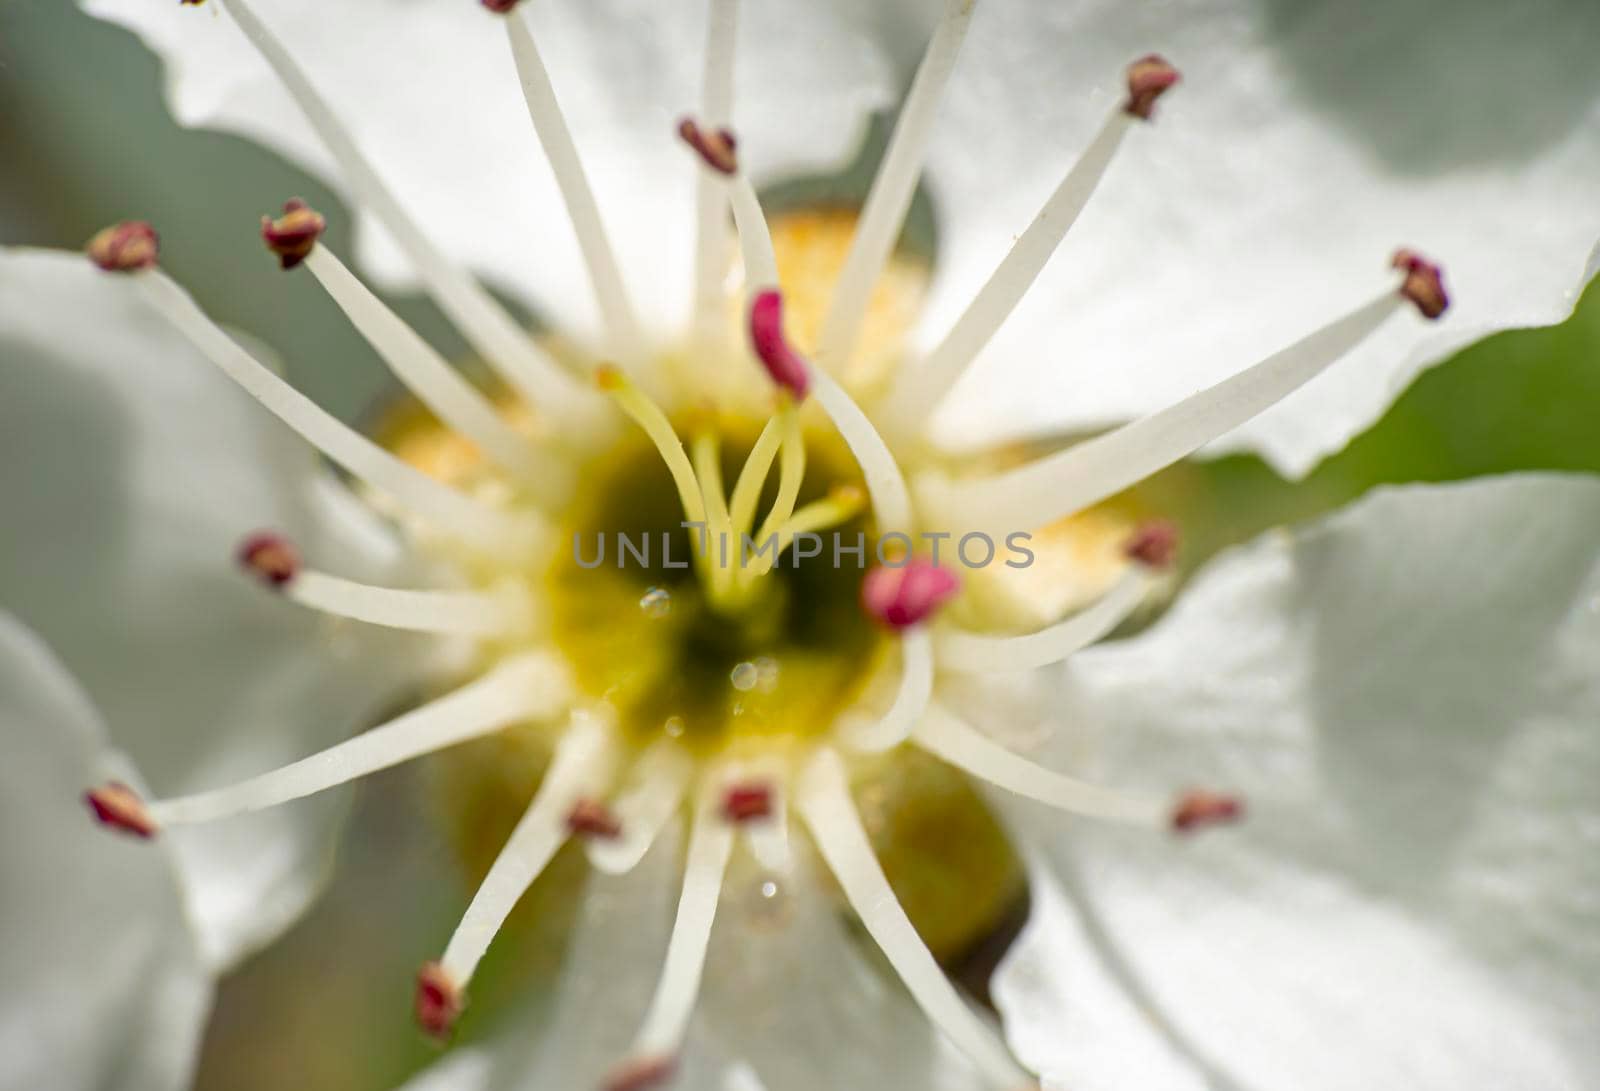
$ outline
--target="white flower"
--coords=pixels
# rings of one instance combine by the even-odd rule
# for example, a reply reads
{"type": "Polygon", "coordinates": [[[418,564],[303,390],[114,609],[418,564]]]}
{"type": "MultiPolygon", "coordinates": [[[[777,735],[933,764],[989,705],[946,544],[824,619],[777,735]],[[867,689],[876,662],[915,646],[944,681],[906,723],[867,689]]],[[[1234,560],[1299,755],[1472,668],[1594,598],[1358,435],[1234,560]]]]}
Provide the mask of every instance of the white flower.
{"type": "MultiPolygon", "coordinates": [[[[445,1059],[418,1086],[650,1086],[678,1074],[686,1085],[927,1086],[936,1078],[1013,1091],[1033,1079],[947,980],[878,863],[874,806],[851,782],[897,783],[920,749],[1014,794],[1140,833],[1142,843],[1044,830],[1036,921],[998,985],[1017,1055],[1045,1078],[1186,1086],[1212,1067],[1294,1086],[1457,1086],[1490,1070],[1507,1086],[1580,1087],[1594,1075],[1569,1006],[1593,1003],[1592,864],[1571,902],[1525,855],[1578,847],[1595,804],[1574,786],[1598,696],[1579,666],[1597,640],[1594,481],[1530,478],[1373,498],[1291,547],[1273,541],[1218,564],[1150,635],[1076,657],[1051,769],[1020,756],[996,711],[1005,691],[1103,637],[1147,599],[1175,544],[1167,529],[1061,522],[1220,437],[1246,435],[1300,469],[1377,414],[1392,382],[1492,324],[1563,314],[1599,221],[1551,214],[1579,200],[1573,171],[1598,154],[1582,110],[1488,181],[1439,166],[1473,150],[1448,145],[1419,167],[1356,154],[1338,127],[1308,123],[1291,81],[1306,72],[1270,52],[1203,48],[1229,21],[1136,28],[1193,51],[1213,93],[1185,123],[1211,128],[1156,153],[1143,123],[1178,73],[1140,46],[1080,62],[1125,85],[1059,122],[1088,148],[1005,259],[985,251],[983,219],[1028,190],[1038,141],[1020,166],[993,146],[1020,108],[992,101],[1008,76],[1040,78],[1059,14],[1020,26],[952,0],[938,22],[837,281],[820,253],[837,220],[771,237],[751,179],[835,161],[885,94],[891,69],[838,12],[773,5],[712,0],[707,26],[669,7],[488,4],[504,11],[217,0],[218,16],[104,1],[91,5],[171,48],[180,117],[234,124],[339,177],[383,230],[367,235],[373,264],[414,271],[508,387],[515,412],[463,380],[321,245],[321,215],[294,202],[262,232],[287,269],[303,263],[445,428],[403,427],[383,448],[321,412],[221,330],[158,267],[155,234],[138,222],[107,229],[82,259],[17,251],[0,259],[0,330],[25,362],[4,402],[63,475],[87,465],[128,476],[63,527],[61,478],[7,480],[7,513],[20,513],[19,610],[73,665],[158,794],[109,783],[90,796],[106,824],[173,846],[207,967],[223,967],[305,904],[327,815],[293,802],[408,758],[493,736],[496,775],[468,781],[474,799],[508,776],[533,795],[441,954],[418,974],[418,1020],[448,1035],[492,939],[564,841],[580,839],[598,872],[562,978],[506,1030],[445,1059]],[[862,591],[837,566],[730,562],[703,544],[680,577],[665,557],[601,573],[582,562],[585,532],[676,531],[680,518],[760,542],[861,525],[868,502],[876,543],[921,535],[908,567],[882,552],[862,591]],[[889,256],[926,155],[940,195],[977,233],[950,232],[928,349],[902,354],[892,321],[914,293],[889,256]],[[239,548],[243,568],[302,607],[411,634],[382,645],[361,625],[243,637],[230,610],[272,608],[227,587],[188,610],[227,538],[268,521],[239,548]],[[940,455],[923,437],[940,402],[944,434],[970,441],[1156,410],[1100,438],[1020,464],[940,455]],[[1446,831],[1369,788],[1343,728],[1383,738],[1380,767],[1405,788],[1440,764],[1475,806],[1446,831]],[[949,1048],[940,1055],[851,947],[820,889],[822,865],[949,1048]],[[337,732],[381,696],[449,675],[453,690],[311,757],[296,731],[337,732]],[[1257,831],[1206,849],[1158,836],[1238,817],[1236,796],[1187,787],[1205,773],[1254,793],[1257,831]],[[283,434],[203,366],[212,365],[365,485],[358,499],[282,449],[283,434]],[[1393,245],[1421,230],[1473,276],[1456,334],[1425,333],[1450,303],[1437,266],[1393,245]],[[1032,531],[1041,564],[1012,573],[950,558],[951,541],[1032,531]],[[1045,262],[1102,180],[1106,211],[1082,224],[1105,268],[1086,277],[1045,262]],[[1227,227],[1263,256],[1237,281],[1174,250],[1227,227]],[[528,337],[463,265],[530,292],[562,340],[528,337]],[[1226,118],[1281,140],[1291,173],[1236,151],[1212,177],[1226,118]],[[1466,244],[1487,199],[1539,205],[1515,221],[1516,248],[1466,244]],[[1494,785],[1445,729],[1526,745],[1494,785]],[[1525,924],[1521,965],[1513,955],[1457,925],[1479,911],[1525,924]],[[732,924],[741,942],[731,965],[710,964],[705,1030],[686,1046],[706,959],[732,924]],[[1151,358],[1126,362],[1126,391],[1099,382],[1116,318],[1118,346],[1149,336],[1151,358]],[[1065,299],[1083,300],[1089,343],[1033,328],[1065,299]],[[671,934],[641,927],[675,896],[674,817],[691,819],[671,934]],[[1031,361],[1096,357],[1059,400],[1031,361]],[[1444,984],[1449,1006],[1381,980],[1390,965],[1444,984]],[[1088,746],[1098,779],[1154,789],[1137,796],[1066,776],[1088,746]],[[1396,831],[1378,853],[1354,831],[1388,808],[1396,831]],[[786,909],[725,904],[748,877],[786,909]],[[1474,1053],[1488,1026],[1516,1038],[1513,1057],[1474,1053]],[[1184,231],[1174,202],[1204,194],[1206,223],[1184,231]],[[940,102],[977,115],[936,142],[940,102]],[[723,258],[730,205],[743,261],[731,281],[723,258]],[[1417,860],[1445,847],[1462,854],[1430,877],[1417,860]],[[927,556],[930,531],[952,533],[943,568],[927,556]],[[524,106],[551,166],[534,166],[524,106]],[[152,666],[173,683],[141,704],[152,666]],[[997,39],[959,61],[968,32],[997,39]],[[1175,929],[1160,914],[1199,896],[1175,929]],[[369,516],[389,516],[402,556],[369,516]],[[671,121],[697,99],[702,123],[671,121]]],[[[157,970],[182,982],[158,1009],[192,1034],[200,957],[192,946],[157,970]]],[[[976,882],[945,902],[981,905],[999,893],[976,882]]],[[[1075,14],[1123,49],[1097,5],[1075,14]]],[[[183,1079],[177,1045],[151,1087],[183,1079]]],[[[1006,808],[1021,829],[1040,822],[1031,804],[1006,808]]]]}

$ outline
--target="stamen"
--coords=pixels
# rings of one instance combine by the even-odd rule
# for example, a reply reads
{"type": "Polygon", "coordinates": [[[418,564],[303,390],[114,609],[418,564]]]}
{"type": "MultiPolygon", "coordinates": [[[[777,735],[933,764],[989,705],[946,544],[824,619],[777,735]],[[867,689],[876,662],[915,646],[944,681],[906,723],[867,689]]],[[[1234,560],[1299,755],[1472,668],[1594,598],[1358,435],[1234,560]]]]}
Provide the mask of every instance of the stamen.
{"type": "Polygon", "coordinates": [[[1171,813],[1171,827],[1179,833],[1189,833],[1212,825],[1234,823],[1244,816],[1244,802],[1236,796],[1220,794],[1202,789],[1195,789],[1185,794],[1171,813]]]}
{"type": "Polygon", "coordinates": [[[705,525],[706,513],[702,491],[689,458],[670,421],[663,410],[619,370],[603,364],[596,374],[598,384],[646,434],[656,447],[672,476],[688,521],[705,525]]]}
{"type": "Polygon", "coordinates": [[[696,152],[707,167],[716,172],[725,175],[733,175],[738,172],[737,139],[728,128],[702,127],[691,118],[683,118],[679,124],[678,131],[681,138],[696,152]]]}
{"type": "Polygon", "coordinates": [[[1373,334],[1410,299],[1391,290],[1257,364],[1170,407],[1058,453],[999,474],[950,482],[927,497],[952,525],[1001,534],[1038,527],[1082,509],[1119,492],[1225,434],[1299,389],[1373,334]]]}
{"type": "Polygon", "coordinates": [[[869,192],[846,261],[837,280],[817,345],[817,356],[825,370],[842,370],[855,347],[873,291],[904,223],[922,167],[933,126],[934,117],[966,34],[976,0],[946,0],[943,15],[926,49],[894,129],[881,166],[869,192]]]}
{"type": "Polygon", "coordinates": [[[149,270],[137,279],[148,301],[224,373],[292,429],[335,462],[391,496],[442,531],[450,533],[487,554],[525,556],[538,531],[534,520],[492,509],[423,474],[329,414],[260,363],[218,327],[200,309],[189,295],[159,270],[149,270]]]}
{"type": "Polygon", "coordinates": [[[525,588],[509,588],[501,593],[397,589],[364,584],[312,570],[303,570],[283,589],[289,598],[305,606],[328,614],[380,626],[413,631],[484,638],[504,638],[528,633],[533,619],[532,605],[525,588]]]}
{"type": "Polygon", "coordinates": [[[1150,585],[1150,576],[1142,570],[1132,568],[1123,574],[1101,598],[1076,614],[1036,632],[1018,636],[992,636],[961,630],[944,630],[936,635],[936,653],[939,667],[965,672],[1018,671],[1033,669],[1058,662],[1103,638],[1134,613],[1144,599],[1150,585]]]}
{"type": "MultiPolygon", "coordinates": [[[[1141,119],[1123,103],[1109,114],[1100,130],[954,325],[921,366],[903,370],[883,410],[886,430],[903,434],[918,425],[947,393],[1011,315],[1063,241],[1099,185],[1126,135],[1141,119]]],[[[1139,69],[1150,61],[1137,62],[1130,71],[1130,86],[1139,69]]]]}
{"type": "Polygon", "coordinates": [[[547,717],[564,706],[571,694],[561,665],[545,654],[527,653],[505,661],[489,673],[441,698],[317,754],[227,787],[151,803],[148,810],[155,823],[163,827],[209,822],[302,798],[522,721],[547,717]]]}
{"type": "Polygon", "coordinates": [[[1176,559],[1181,536],[1176,525],[1169,520],[1151,520],[1140,526],[1124,546],[1124,553],[1129,559],[1150,569],[1159,571],[1169,569],[1176,559]]]}
{"type": "Polygon", "coordinates": [[[1155,103],[1165,92],[1178,83],[1181,77],[1177,69],[1159,55],[1151,54],[1135,62],[1128,70],[1127,81],[1129,96],[1122,108],[1129,116],[1142,120],[1151,120],[1155,103]]]}
{"type": "Polygon", "coordinates": [[[852,800],[842,762],[836,752],[825,748],[809,763],[800,781],[797,803],[822,856],[860,920],[930,1020],[975,1065],[983,1079],[1004,1091],[1031,1086],[1031,1081],[996,1036],[960,998],[917,933],[883,874],[852,800]]]}
{"type": "Polygon", "coordinates": [[[598,800],[585,798],[577,801],[568,816],[567,825],[570,833],[577,836],[615,840],[622,835],[623,827],[615,812],[598,800]]]}
{"type": "Polygon", "coordinates": [[[785,782],[786,776],[782,770],[776,770],[770,777],[757,781],[740,782],[730,785],[723,794],[722,813],[727,820],[737,825],[749,850],[760,865],[770,871],[786,872],[791,864],[785,782]]]}
{"type": "Polygon", "coordinates": [[[535,462],[528,437],[511,427],[483,394],[360,281],[326,245],[314,245],[302,260],[325,290],[401,382],[446,425],[479,446],[491,460],[529,482],[542,482],[547,489],[553,461],[535,462]]]}
{"type": "Polygon", "coordinates": [[[300,570],[301,562],[299,551],[292,541],[272,531],[259,531],[245,538],[236,552],[238,563],[272,589],[281,589],[296,577],[300,570]]]}
{"type": "Polygon", "coordinates": [[[579,715],[558,743],[550,765],[534,797],[473,898],[439,962],[459,988],[465,989],[486,949],[519,899],[566,841],[569,834],[568,819],[577,801],[596,792],[609,776],[615,753],[608,726],[592,718],[579,715]]]}
{"type": "Polygon", "coordinates": [[[535,40],[527,8],[512,13],[505,25],[529,114],[564,201],[601,310],[607,324],[616,353],[636,368],[644,361],[643,341],[613,250],[605,234],[595,199],[535,40]]]}
{"type": "Polygon", "coordinates": [[[465,995],[441,964],[429,961],[420,970],[417,977],[414,1005],[415,1016],[420,1027],[433,1038],[441,1041],[447,1038],[465,1008],[465,995]]]}
{"type": "Polygon", "coordinates": [[[768,420],[746,459],[734,488],[730,504],[730,524],[734,534],[745,534],[751,530],[759,498],[782,440],[784,429],[782,412],[780,407],[780,414],[768,420]]]}
{"type": "MultiPolygon", "coordinates": [[[[726,213],[728,201],[727,185],[721,180],[703,172],[697,178],[696,204],[697,214],[695,325],[696,339],[701,346],[711,346],[722,333],[723,280],[728,232],[726,213]]],[[[709,0],[706,48],[700,114],[707,126],[719,129],[730,124],[733,98],[733,62],[739,10],[738,0],[709,0]]]]}
{"type": "Polygon", "coordinates": [[[809,388],[808,369],[802,357],[792,349],[784,335],[782,323],[782,295],[774,289],[757,293],[750,302],[749,325],[753,350],[772,380],[791,395],[797,401],[803,401],[809,388]]]}
{"type": "Polygon", "coordinates": [[[1425,318],[1435,321],[1449,308],[1450,300],[1444,286],[1441,267],[1412,250],[1403,248],[1395,252],[1391,265],[1405,274],[1400,291],[1401,296],[1414,304],[1425,318]]]}
{"type": "Polygon", "coordinates": [[[863,582],[861,596],[863,608],[878,623],[893,630],[902,631],[923,623],[960,590],[960,581],[953,571],[920,557],[908,557],[899,566],[877,565],[868,572],[863,582]]]}
{"type": "Polygon", "coordinates": [[[133,272],[154,267],[159,258],[159,239],[152,226],[144,221],[124,221],[101,230],[86,244],[85,251],[97,267],[105,271],[122,273],[133,272]]]}
{"type": "Polygon", "coordinates": [[[529,402],[561,421],[571,415],[588,420],[589,404],[573,379],[532,340],[486,290],[438,249],[406,211],[333,111],[283,45],[255,13],[248,0],[220,0],[240,28],[279,79],[341,169],[358,200],[381,220],[409,259],[434,300],[480,354],[529,402]]]}
{"type": "Polygon", "coordinates": [[[86,793],[84,798],[97,820],[104,825],[142,839],[152,838],[159,827],[142,798],[130,787],[122,782],[112,781],[86,793]]]}
{"type": "Polygon", "coordinates": [[[789,344],[783,334],[781,293],[774,291],[760,292],[752,302],[750,320],[752,345],[774,380],[803,396],[808,389],[839,432],[859,464],[876,513],[880,531],[907,531],[912,525],[912,512],[908,490],[892,453],[871,422],[839,384],[822,369],[810,366],[789,344]]]}
{"type": "Polygon", "coordinates": [[[916,627],[904,631],[900,639],[902,661],[900,683],[890,707],[878,721],[855,719],[845,722],[839,733],[850,749],[866,753],[883,752],[901,744],[910,736],[917,721],[924,714],[932,695],[934,675],[934,658],[931,638],[924,628],[916,627]]]}
{"type": "Polygon", "coordinates": [[[687,787],[694,764],[676,743],[664,740],[651,746],[636,762],[627,787],[613,799],[610,809],[621,828],[618,838],[604,841],[588,841],[585,846],[590,863],[600,871],[610,874],[622,874],[632,869],[643,857],[663,827],[676,813],[687,787]]]}
{"type": "Polygon", "coordinates": [[[771,785],[763,782],[731,784],[722,794],[721,813],[724,819],[732,823],[739,824],[772,817],[774,807],[774,791],[771,785]]]}
{"type": "Polygon", "coordinates": [[[326,229],[326,219],[298,197],[285,203],[283,214],[277,218],[262,216],[261,236],[271,252],[279,257],[283,270],[293,269],[306,259],[326,229]]]}
{"type": "Polygon", "coordinates": [[[631,1050],[630,1057],[607,1084],[608,1088],[650,1086],[639,1082],[638,1072],[653,1072],[667,1058],[675,1057],[681,1046],[698,992],[719,896],[733,843],[733,829],[717,812],[715,793],[703,792],[697,806],[686,861],[683,888],[662,974],[642,1027],[631,1050]],[[626,1074],[632,1082],[621,1080],[626,1074]]]}
{"type": "Polygon", "coordinates": [[[1023,796],[1076,815],[1160,829],[1169,825],[1170,805],[1105,788],[1048,770],[1008,750],[935,704],[931,704],[912,737],[919,746],[972,776],[1023,796]]]}

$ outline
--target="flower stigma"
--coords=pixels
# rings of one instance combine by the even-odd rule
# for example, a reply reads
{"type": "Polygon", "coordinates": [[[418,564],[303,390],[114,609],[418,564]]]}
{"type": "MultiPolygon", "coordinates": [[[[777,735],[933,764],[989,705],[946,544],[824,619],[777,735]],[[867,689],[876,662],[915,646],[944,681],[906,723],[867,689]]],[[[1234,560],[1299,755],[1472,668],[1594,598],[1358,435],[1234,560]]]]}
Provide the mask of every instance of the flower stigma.
{"type": "Polygon", "coordinates": [[[94,237],[88,257],[109,275],[123,276],[213,364],[352,478],[435,583],[387,587],[339,577],[271,529],[246,538],[236,559],[267,590],[327,616],[426,634],[466,654],[433,699],[313,756],[197,795],[147,799],[124,783],[103,784],[87,797],[98,821],[139,838],[287,803],[418,757],[437,754],[443,797],[476,888],[453,934],[420,965],[413,1005],[419,1027],[447,1041],[467,1014],[474,975],[524,897],[570,843],[599,872],[629,872],[677,825],[688,829],[678,910],[644,1023],[601,1087],[633,1091],[668,1083],[677,1070],[711,942],[738,942],[724,889],[737,869],[753,863],[765,888],[810,881],[837,892],[924,1012],[994,1091],[1037,1086],[946,972],[1012,913],[1022,885],[1020,865],[975,784],[1087,818],[1182,834],[1240,819],[1244,804],[1222,789],[1181,787],[1155,799],[1087,782],[1032,761],[968,718],[952,691],[966,684],[1008,687],[1018,671],[1055,665],[1111,633],[1148,603],[1174,564],[1178,529],[1161,521],[1116,521],[1092,564],[1073,551],[1087,512],[1287,397],[1406,309],[1437,319],[1449,304],[1439,267],[1403,249],[1363,302],[1285,349],[1170,408],[1036,458],[955,459],[932,449],[925,421],[1017,306],[1135,132],[1150,124],[1180,75],[1160,56],[1138,58],[1125,72],[1125,95],[941,343],[917,356],[903,342],[926,270],[895,250],[949,77],[978,4],[947,0],[860,213],[805,209],[769,220],[730,123],[737,0],[711,0],[701,110],[676,128],[697,181],[695,308],[678,331],[641,326],[524,5],[491,0],[461,16],[501,20],[533,132],[551,164],[604,323],[600,343],[576,347],[530,334],[415,221],[251,0],[218,0],[276,75],[332,155],[357,202],[383,222],[492,378],[477,384],[400,319],[323,241],[327,220],[300,200],[262,221],[261,238],[283,269],[314,277],[412,397],[373,438],[326,413],[224,333],[162,269],[150,225],[124,222],[94,237]],[[1048,582],[996,551],[1019,536],[1042,555],[1048,582]]]}

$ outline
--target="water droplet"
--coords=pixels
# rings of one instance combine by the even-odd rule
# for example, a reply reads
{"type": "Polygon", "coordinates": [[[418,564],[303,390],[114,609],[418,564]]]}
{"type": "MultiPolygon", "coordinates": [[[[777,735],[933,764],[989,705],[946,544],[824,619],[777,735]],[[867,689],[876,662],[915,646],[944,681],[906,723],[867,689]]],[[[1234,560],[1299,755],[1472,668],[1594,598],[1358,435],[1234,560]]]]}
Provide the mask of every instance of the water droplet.
{"type": "Polygon", "coordinates": [[[666,718],[663,724],[663,730],[670,738],[680,738],[686,733],[686,725],[684,719],[676,714],[666,718]]]}
{"type": "Polygon", "coordinates": [[[747,692],[754,689],[760,680],[760,670],[755,662],[744,661],[734,667],[730,673],[730,680],[734,688],[741,692],[747,692]]]}
{"type": "Polygon", "coordinates": [[[741,898],[745,921],[749,926],[765,930],[774,930],[784,928],[791,920],[794,910],[793,900],[787,887],[775,877],[770,877],[751,885],[741,898]]]}
{"type": "Polygon", "coordinates": [[[667,617],[672,611],[672,599],[671,594],[667,589],[660,587],[650,587],[639,601],[639,608],[649,619],[661,619],[667,617]]]}
{"type": "Polygon", "coordinates": [[[780,670],[778,661],[774,658],[769,656],[762,656],[754,660],[757,676],[757,685],[762,693],[772,693],[778,685],[780,670]]]}

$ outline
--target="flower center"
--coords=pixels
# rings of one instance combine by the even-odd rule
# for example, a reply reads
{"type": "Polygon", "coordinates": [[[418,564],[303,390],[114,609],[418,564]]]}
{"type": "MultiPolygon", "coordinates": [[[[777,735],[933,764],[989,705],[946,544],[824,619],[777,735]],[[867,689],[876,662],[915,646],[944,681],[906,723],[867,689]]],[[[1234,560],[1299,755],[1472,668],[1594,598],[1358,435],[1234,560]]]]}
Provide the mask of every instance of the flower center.
{"type": "MultiPolygon", "coordinates": [[[[701,754],[759,741],[766,747],[823,735],[861,692],[887,642],[858,606],[863,569],[873,549],[849,454],[815,436],[804,444],[806,471],[790,504],[783,501],[788,484],[777,475],[744,491],[757,499],[714,527],[690,526],[668,469],[652,445],[628,442],[583,472],[591,499],[576,506],[560,524],[557,551],[544,579],[553,642],[572,666],[580,690],[615,707],[625,734],[644,743],[663,736],[681,740],[701,754]]],[[[707,473],[696,476],[736,482],[759,457],[762,428],[752,421],[701,418],[678,422],[707,473]]]]}

